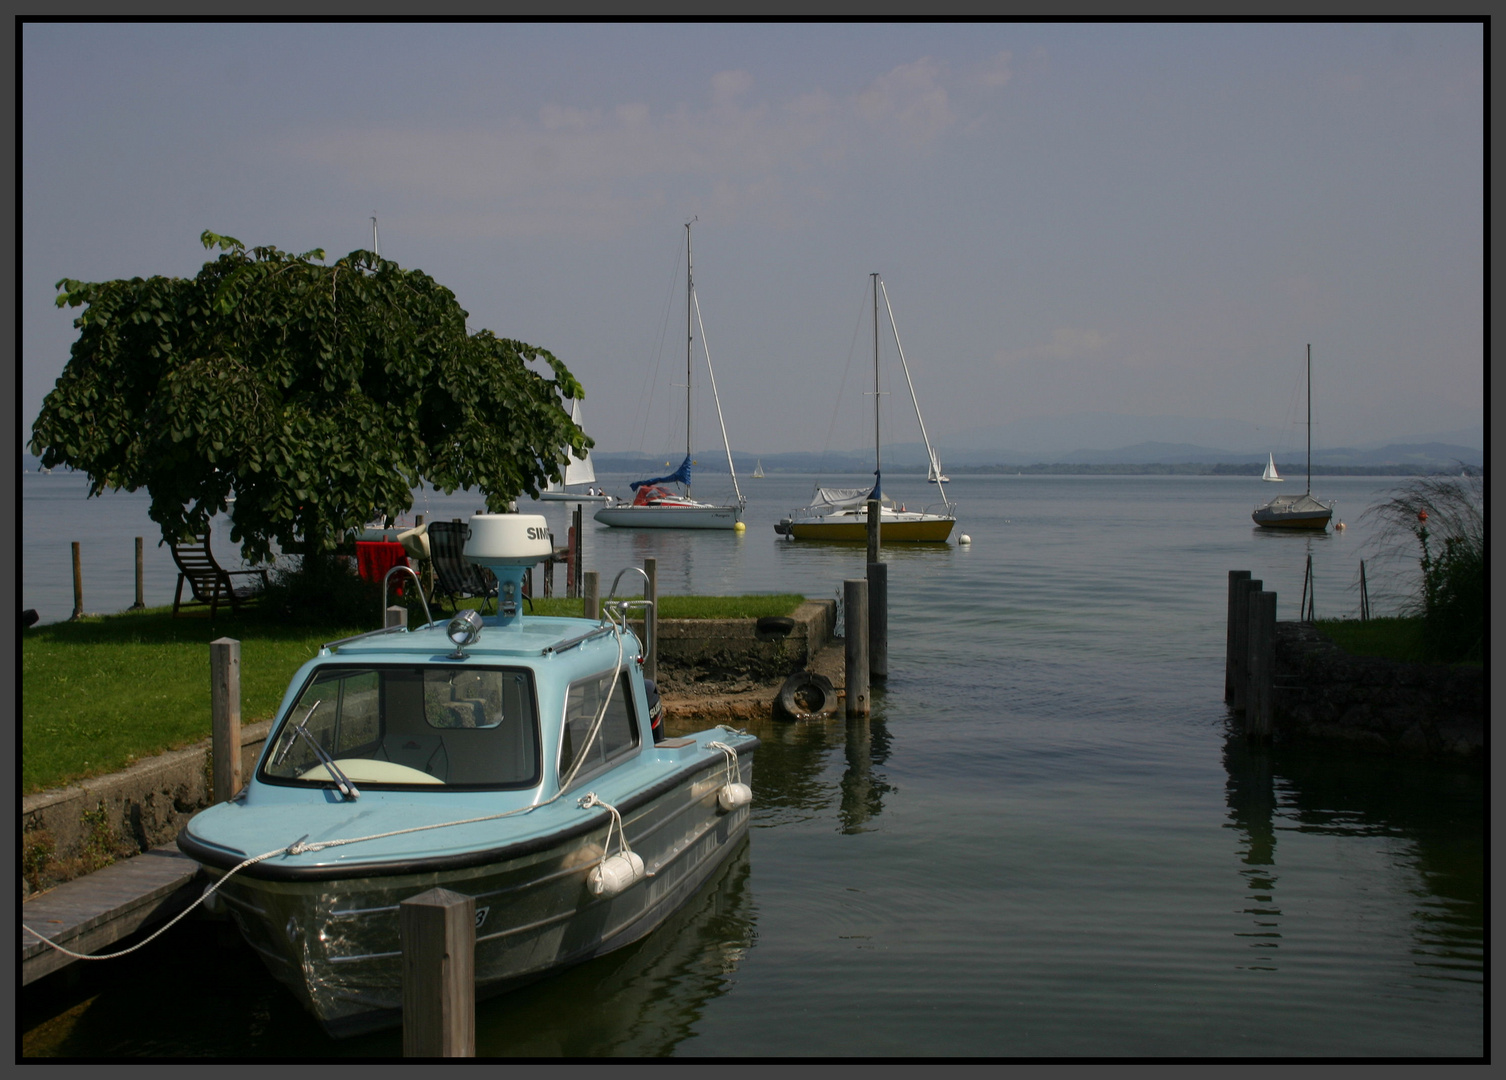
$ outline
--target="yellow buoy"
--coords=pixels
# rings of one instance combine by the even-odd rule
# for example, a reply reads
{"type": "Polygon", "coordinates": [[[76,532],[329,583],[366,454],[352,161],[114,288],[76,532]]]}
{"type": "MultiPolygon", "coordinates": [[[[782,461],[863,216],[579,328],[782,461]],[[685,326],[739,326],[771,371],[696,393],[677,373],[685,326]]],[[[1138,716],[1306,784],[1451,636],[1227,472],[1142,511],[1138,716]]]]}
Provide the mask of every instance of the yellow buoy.
{"type": "Polygon", "coordinates": [[[734,532],[741,533],[745,532],[745,524],[739,520],[734,526],[734,532]]]}

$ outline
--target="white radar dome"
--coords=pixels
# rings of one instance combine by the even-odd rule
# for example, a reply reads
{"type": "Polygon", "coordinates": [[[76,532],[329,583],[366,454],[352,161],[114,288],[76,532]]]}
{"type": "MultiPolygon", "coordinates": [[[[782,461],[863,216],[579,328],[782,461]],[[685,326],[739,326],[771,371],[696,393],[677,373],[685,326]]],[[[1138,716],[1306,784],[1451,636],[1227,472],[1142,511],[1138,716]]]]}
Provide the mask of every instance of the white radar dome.
{"type": "Polygon", "coordinates": [[[469,561],[487,566],[530,565],[550,557],[553,553],[547,521],[542,514],[477,514],[469,519],[470,535],[463,552],[469,561]]]}

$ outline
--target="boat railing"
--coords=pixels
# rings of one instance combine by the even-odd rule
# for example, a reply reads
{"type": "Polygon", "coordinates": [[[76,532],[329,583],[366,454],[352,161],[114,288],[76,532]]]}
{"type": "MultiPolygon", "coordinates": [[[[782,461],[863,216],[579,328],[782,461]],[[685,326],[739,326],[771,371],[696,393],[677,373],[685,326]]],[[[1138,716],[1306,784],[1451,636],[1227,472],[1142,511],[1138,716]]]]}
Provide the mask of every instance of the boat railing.
{"type": "Polygon", "coordinates": [[[418,574],[410,567],[405,565],[395,565],[389,569],[383,579],[382,607],[381,612],[385,620],[387,609],[387,591],[388,581],[394,573],[404,572],[413,578],[420,599],[423,605],[426,621],[426,626],[433,626],[434,622],[427,603],[418,574]]]}

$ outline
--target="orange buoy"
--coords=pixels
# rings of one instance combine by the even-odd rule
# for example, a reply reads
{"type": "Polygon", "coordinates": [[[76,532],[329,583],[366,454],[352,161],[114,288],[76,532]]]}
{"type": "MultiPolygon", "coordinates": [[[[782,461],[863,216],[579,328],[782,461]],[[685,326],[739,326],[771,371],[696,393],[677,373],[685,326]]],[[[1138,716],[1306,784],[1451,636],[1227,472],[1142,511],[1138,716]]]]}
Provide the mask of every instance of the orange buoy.
{"type": "Polygon", "coordinates": [[[1418,516],[1417,514],[1419,522],[1424,522],[1428,519],[1428,515],[1426,511],[1419,511],[1418,516]]]}

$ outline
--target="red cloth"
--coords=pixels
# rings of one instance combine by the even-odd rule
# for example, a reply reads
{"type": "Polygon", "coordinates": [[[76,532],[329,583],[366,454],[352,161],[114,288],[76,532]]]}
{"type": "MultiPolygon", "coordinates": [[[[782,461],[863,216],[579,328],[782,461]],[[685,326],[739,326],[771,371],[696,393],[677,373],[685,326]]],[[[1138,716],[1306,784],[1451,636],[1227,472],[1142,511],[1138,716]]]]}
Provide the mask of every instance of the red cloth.
{"type": "MultiPolygon", "coordinates": [[[[356,551],[358,571],[364,580],[381,583],[392,566],[408,566],[407,552],[401,543],[385,541],[356,541],[356,551]]],[[[392,592],[401,597],[406,575],[397,575],[389,584],[392,592]]]]}

